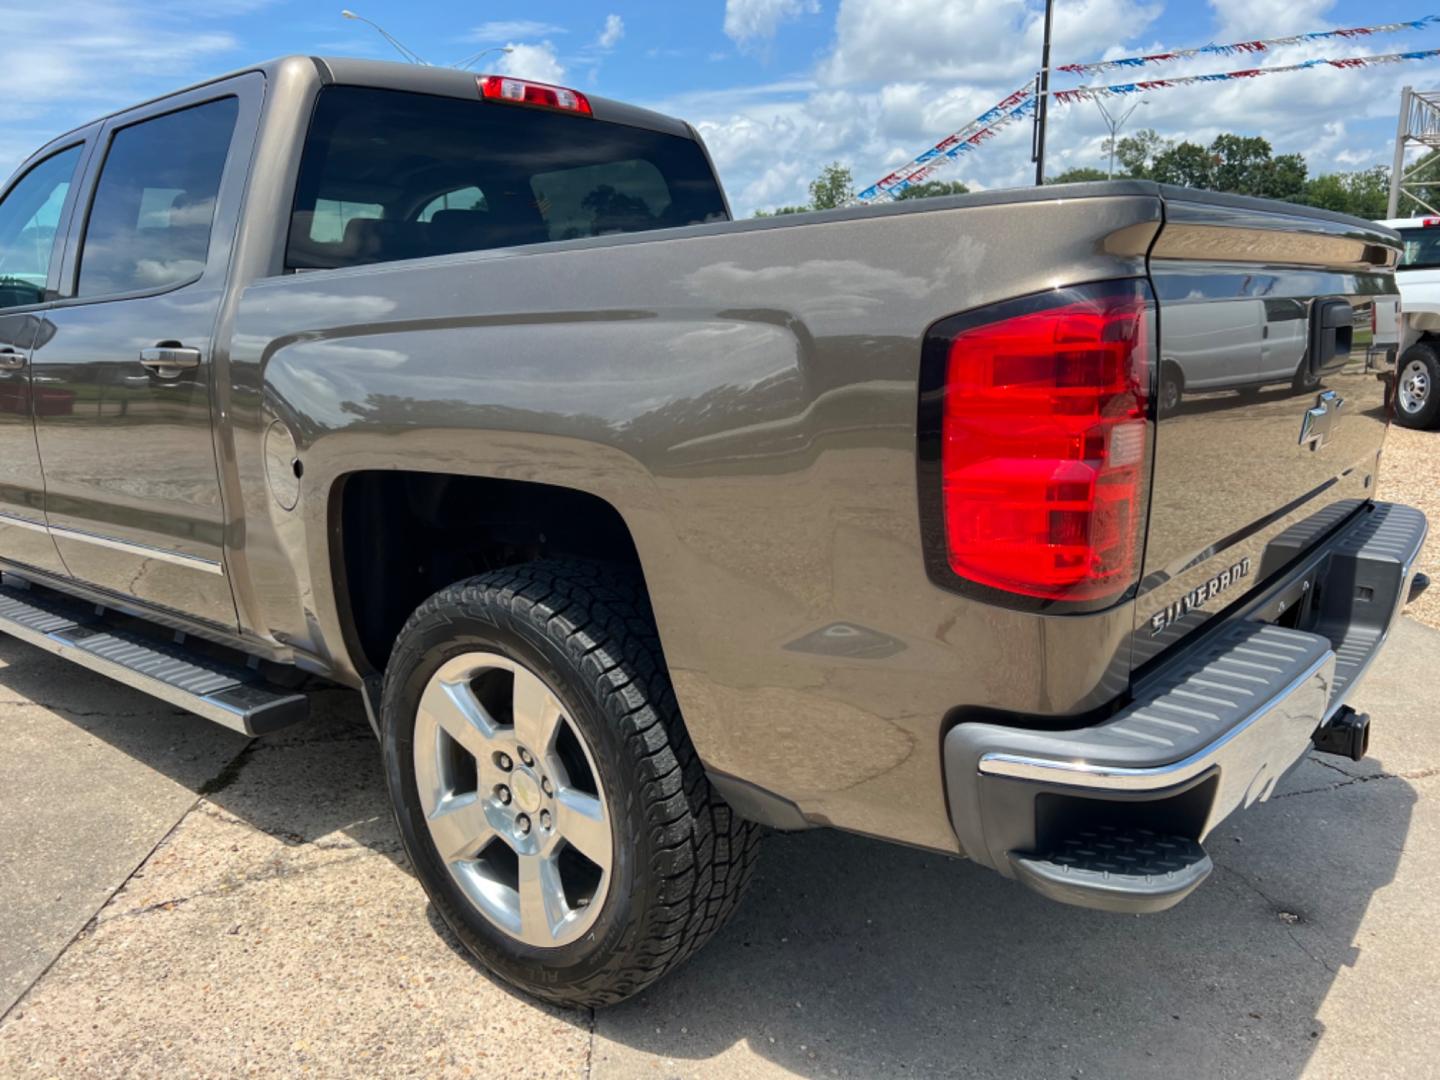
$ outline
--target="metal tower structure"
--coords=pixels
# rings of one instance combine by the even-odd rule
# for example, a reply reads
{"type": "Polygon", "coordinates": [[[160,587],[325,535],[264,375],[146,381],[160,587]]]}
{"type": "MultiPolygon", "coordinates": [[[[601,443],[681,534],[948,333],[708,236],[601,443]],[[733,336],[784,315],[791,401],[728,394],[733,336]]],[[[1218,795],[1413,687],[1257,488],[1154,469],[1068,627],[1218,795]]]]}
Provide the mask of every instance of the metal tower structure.
{"type": "Polygon", "coordinates": [[[1407,86],[1402,91],[1397,137],[1392,171],[1387,214],[1388,218],[1399,218],[1402,196],[1431,214],[1440,216],[1440,210],[1426,201],[1432,184],[1440,184],[1440,154],[1432,157],[1430,152],[1440,150],[1440,90],[1416,91],[1407,86]],[[1406,172],[1405,167],[1406,154],[1411,146],[1421,146],[1426,153],[1406,172]]]}

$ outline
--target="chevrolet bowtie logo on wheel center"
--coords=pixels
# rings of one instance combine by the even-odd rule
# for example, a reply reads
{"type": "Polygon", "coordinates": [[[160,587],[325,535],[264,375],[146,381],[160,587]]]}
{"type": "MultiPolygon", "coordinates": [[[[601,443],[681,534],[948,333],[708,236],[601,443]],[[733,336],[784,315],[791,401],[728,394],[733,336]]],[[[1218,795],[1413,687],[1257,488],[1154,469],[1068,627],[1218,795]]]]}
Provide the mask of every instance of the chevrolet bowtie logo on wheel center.
{"type": "Polygon", "coordinates": [[[1341,410],[1345,402],[1335,391],[1324,391],[1319,394],[1316,405],[1307,411],[1303,421],[1299,441],[1301,445],[1309,444],[1312,450],[1318,450],[1322,448],[1333,433],[1341,418],[1341,410]]]}

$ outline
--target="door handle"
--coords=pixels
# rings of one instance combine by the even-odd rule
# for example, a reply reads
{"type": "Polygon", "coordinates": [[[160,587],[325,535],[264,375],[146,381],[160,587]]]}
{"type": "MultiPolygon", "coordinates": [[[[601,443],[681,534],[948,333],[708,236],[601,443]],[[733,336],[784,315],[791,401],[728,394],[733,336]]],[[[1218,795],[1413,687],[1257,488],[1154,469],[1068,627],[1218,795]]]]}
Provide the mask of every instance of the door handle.
{"type": "Polygon", "coordinates": [[[0,347],[0,371],[14,371],[23,369],[26,363],[26,354],[9,347],[0,347]]]}
{"type": "Polygon", "coordinates": [[[146,369],[162,378],[175,378],[183,371],[196,368],[200,365],[201,354],[199,349],[179,346],[162,345],[154,347],[142,349],[140,353],[140,362],[146,369]]]}

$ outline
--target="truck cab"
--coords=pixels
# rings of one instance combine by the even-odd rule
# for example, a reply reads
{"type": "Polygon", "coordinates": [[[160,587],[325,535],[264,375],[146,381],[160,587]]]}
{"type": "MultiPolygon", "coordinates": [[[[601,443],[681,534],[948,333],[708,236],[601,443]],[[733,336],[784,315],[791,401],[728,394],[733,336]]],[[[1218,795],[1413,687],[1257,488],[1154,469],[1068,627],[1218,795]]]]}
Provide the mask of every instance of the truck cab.
{"type": "Polygon", "coordinates": [[[1396,421],[1406,427],[1428,429],[1440,424],[1440,339],[1440,215],[1383,220],[1380,224],[1396,230],[1402,238],[1403,248],[1396,270],[1395,278],[1401,294],[1403,333],[1399,357],[1391,380],[1396,421]]]}

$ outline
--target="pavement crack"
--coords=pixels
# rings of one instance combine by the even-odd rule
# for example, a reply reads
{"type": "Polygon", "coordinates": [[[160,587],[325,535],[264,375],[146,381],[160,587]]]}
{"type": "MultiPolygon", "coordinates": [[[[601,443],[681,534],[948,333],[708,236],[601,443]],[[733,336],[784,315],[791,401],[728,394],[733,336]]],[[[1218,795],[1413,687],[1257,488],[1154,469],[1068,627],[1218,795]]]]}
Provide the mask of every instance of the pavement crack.
{"type": "Polygon", "coordinates": [[[1296,934],[1293,923],[1299,919],[1290,911],[1289,906],[1272,897],[1247,875],[1229,865],[1220,867],[1239,881],[1264,901],[1276,915],[1286,922],[1285,929],[1287,935],[1296,948],[1332,975],[1337,974],[1337,969],[1307,946],[1296,934]]]}
{"type": "Polygon", "coordinates": [[[182,717],[190,715],[183,710],[177,709],[165,709],[123,712],[110,709],[84,709],[36,699],[20,700],[0,700],[0,704],[9,709],[40,709],[69,718],[144,719],[162,716],[182,717]]]}
{"type": "Polygon", "coordinates": [[[186,811],[178,815],[170,827],[145,855],[133,866],[128,874],[108,893],[89,918],[61,949],[57,950],[50,960],[0,1014],[0,1025],[23,1004],[34,989],[67,954],[73,945],[93,932],[100,920],[101,913],[135,877],[138,873],[171,838],[199,801],[198,797],[186,811]]]}
{"type": "MultiPolygon", "coordinates": [[[[304,834],[280,828],[266,826],[247,820],[208,801],[202,801],[194,811],[221,824],[250,830],[278,841],[290,848],[306,847],[323,851],[356,850],[369,850],[384,854],[398,854],[402,849],[398,841],[391,843],[383,843],[346,838],[309,837],[304,834]]],[[[363,821],[351,823],[352,827],[362,825],[363,821]]]]}
{"type": "Polygon", "coordinates": [[[182,896],[145,905],[141,907],[119,912],[111,916],[106,920],[123,917],[138,916],[164,911],[171,911],[193,899],[191,896],[182,896]]]}
{"type": "Polygon", "coordinates": [[[1440,767],[1432,767],[1398,773],[1382,772],[1366,775],[1355,775],[1330,765],[1326,765],[1348,778],[1346,780],[1331,784],[1282,793],[1272,796],[1273,801],[1305,795],[1334,791],[1357,784],[1362,784],[1376,781],[1397,780],[1410,781],[1427,779],[1440,774],[1440,767]]]}
{"type": "Polygon", "coordinates": [[[368,852],[358,852],[348,857],[312,865],[272,862],[266,866],[231,877],[215,887],[196,890],[184,896],[170,898],[97,918],[92,924],[102,925],[116,920],[174,911],[183,905],[214,897],[230,896],[265,882],[296,878],[368,857],[368,852]]]}
{"type": "Polygon", "coordinates": [[[1287,928],[1287,934],[1297,948],[1331,975],[1339,974],[1337,969],[1303,943],[1292,928],[1287,928]]]}
{"type": "Polygon", "coordinates": [[[588,1035],[585,1055],[582,1072],[583,1080],[591,1080],[593,1069],[597,1032],[597,1012],[592,1006],[586,1010],[588,1021],[588,1035]]]}
{"type": "Polygon", "coordinates": [[[253,739],[213,777],[201,785],[197,794],[203,798],[211,796],[224,790],[236,782],[254,751],[257,743],[253,739]]]}

